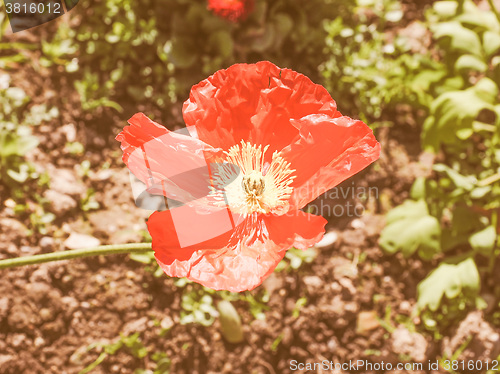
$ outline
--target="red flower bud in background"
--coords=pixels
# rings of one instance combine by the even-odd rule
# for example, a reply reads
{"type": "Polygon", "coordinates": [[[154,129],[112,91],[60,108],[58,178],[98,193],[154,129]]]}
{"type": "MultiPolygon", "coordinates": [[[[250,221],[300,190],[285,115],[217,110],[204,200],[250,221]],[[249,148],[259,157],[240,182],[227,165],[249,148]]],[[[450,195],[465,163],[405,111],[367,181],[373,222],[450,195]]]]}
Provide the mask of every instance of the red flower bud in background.
{"type": "Polygon", "coordinates": [[[253,10],[254,6],[254,0],[208,0],[208,9],[215,13],[217,15],[230,21],[235,22],[241,21],[245,19],[253,10]]]}

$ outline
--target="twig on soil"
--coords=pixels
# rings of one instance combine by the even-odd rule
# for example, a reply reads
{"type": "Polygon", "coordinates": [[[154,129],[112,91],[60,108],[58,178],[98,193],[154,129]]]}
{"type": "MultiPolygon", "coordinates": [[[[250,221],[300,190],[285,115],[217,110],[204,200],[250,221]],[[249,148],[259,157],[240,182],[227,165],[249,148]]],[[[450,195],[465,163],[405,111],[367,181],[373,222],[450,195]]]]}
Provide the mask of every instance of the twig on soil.
{"type": "Polygon", "coordinates": [[[269,363],[265,362],[261,362],[262,366],[263,366],[268,369],[270,374],[276,374],[276,373],[273,368],[269,363]]]}
{"type": "Polygon", "coordinates": [[[151,243],[134,243],[132,244],[110,245],[64,251],[50,253],[30,256],[26,256],[9,259],[0,260],[0,269],[16,267],[36,264],[54,261],[58,261],[72,259],[94,256],[129,253],[143,253],[151,251],[151,243]]]}

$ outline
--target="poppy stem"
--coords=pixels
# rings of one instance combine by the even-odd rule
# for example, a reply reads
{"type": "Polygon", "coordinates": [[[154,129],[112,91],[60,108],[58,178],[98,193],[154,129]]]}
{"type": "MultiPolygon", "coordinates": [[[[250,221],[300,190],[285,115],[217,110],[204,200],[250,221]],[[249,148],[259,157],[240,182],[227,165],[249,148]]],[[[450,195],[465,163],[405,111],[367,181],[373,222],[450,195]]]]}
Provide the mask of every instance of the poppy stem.
{"type": "Polygon", "coordinates": [[[141,253],[150,252],[152,247],[150,243],[135,243],[131,244],[107,245],[89,248],[86,248],[55,252],[30,256],[26,256],[9,259],[0,260],[0,269],[16,267],[37,264],[54,261],[66,260],[93,256],[130,253],[141,253]]]}

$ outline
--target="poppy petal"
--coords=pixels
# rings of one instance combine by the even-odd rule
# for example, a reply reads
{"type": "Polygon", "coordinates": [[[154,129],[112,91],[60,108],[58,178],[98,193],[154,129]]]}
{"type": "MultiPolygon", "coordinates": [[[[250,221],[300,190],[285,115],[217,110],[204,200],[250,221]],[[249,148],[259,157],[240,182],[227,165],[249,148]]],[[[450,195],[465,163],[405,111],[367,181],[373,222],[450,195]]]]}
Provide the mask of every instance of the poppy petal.
{"type": "Polygon", "coordinates": [[[225,70],[221,70],[192,88],[189,99],[184,103],[183,112],[185,122],[192,135],[217,148],[228,149],[242,140],[257,145],[271,145],[269,154],[286,146],[297,136],[298,130],[291,124],[291,120],[314,114],[324,114],[334,117],[340,116],[334,101],[324,87],[313,83],[310,79],[303,75],[288,69],[281,69],[270,62],[264,61],[256,64],[236,64],[225,70]]]}
{"type": "MultiPolygon", "coordinates": [[[[154,213],[148,222],[148,227],[153,238],[153,248],[157,262],[167,275],[178,277],[185,277],[210,288],[219,290],[223,289],[235,292],[250,290],[260,285],[265,278],[272,273],[285,254],[286,250],[293,246],[304,249],[321,240],[326,222],[324,218],[299,211],[282,216],[262,215],[247,218],[242,224],[222,235],[187,248],[180,248],[178,242],[171,238],[177,238],[174,224],[168,212],[154,213]]],[[[189,228],[193,231],[200,229],[190,222],[189,228]]]]}
{"type": "Polygon", "coordinates": [[[282,150],[282,157],[290,163],[295,172],[296,178],[291,185],[294,189],[290,198],[290,209],[300,209],[317,197],[363,169],[379,158],[380,152],[380,145],[375,138],[371,129],[361,121],[352,119],[346,116],[334,118],[323,115],[312,115],[292,123],[299,129],[299,136],[295,142],[282,150]]]}
{"type": "Polygon", "coordinates": [[[160,212],[154,212],[149,218],[147,223],[149,231],[153,240],[153,247],[156,257],[165,264],[169,264],[172,268],[171,276],[186,276],[184,275],[175,275],[188,263],[182,263],[189,260],[194,252],[201,249],[210,248],[221,248],[226,246],[234,231],[235,224],[232,220],[232,216],[226,209],[212,210],[203,214],[187,205],[160,212]],[[178,266],[180,270],[176,270],[178,266]]]}
{"type": "Polygon", "coordinates": [[[126,126],[122,132],[115,138],[120,141],[123,152],[123,160],[134,175],[146,185],[149,193],[162,194],[168,197],[185,203],[193,201],[207,195],[210,190],[210,179],[209,160],[219,152],[198,139],[170,131],[150,119],[142,113],[137,113],[128,121],[131,126],[126,126]]]}

